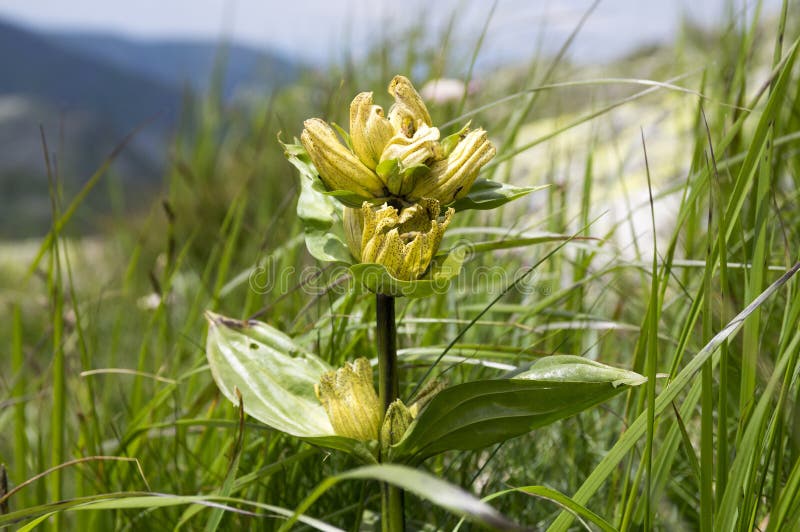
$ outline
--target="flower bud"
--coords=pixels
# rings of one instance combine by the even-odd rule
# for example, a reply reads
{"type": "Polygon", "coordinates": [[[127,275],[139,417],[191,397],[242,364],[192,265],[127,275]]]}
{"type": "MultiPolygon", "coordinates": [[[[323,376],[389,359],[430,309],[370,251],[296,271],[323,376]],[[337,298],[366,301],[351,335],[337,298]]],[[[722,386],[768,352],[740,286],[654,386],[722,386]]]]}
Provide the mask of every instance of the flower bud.
{"type": "Polygon", "coordinates": [[[493,158],[496,152],[485,131],[480,129],[468,133],[469,123],[459,131],[441,139],[438,128],[433,127],[427,107],[408,78],[397,74],[390,83],[388,91],[395,101],[385,118],[381,107],[373,103],[373,92],[360,92],[350,104],[350,130],[346,147],[331,127],[320,119],[307,119],[301,141],[328,190],[345,190],[365,199],[380,198],[403,204],[412,203],[424,198],[436,199],[444,206],[468,193],[481,168],[493,158]]]}
{"type": "Polygon", "coordinates": [[[377,440],[382,417],[382,408],[374,387],[371,367],[367,358],[360,358],[337,370],[324,373],[315,387],[315,393],[325,409],[334,431],[339,435],[363,441],[377,440]]]}
{"type": "Polygon", "coordinates": [[[411,83],[409,79],[401,75],[396,75],[389,85],[388,92],[395,98],[395,103],[389,111],[389,120],[396,131],[402,132],[408,137],[412,137],[417,129],[422,125],[432,126],[431,117],[423,101],[411,83]]]}
{"type": "Polygon", "coordinates": [[[435,379],[430,381],[418,391],[415,397],[416,400],[409,407],[409,411],[414,419],[419,413],[436,395],[446,387],[446,382],[435,379]]]}
{"type": "Polygon", "coordinates": [[[436,162],[432,164],[430,174],[417,180],[414,188],[409,195],[409,199],[424,198],[431,198],[439,200],[444,205],[462,197],[468,193],[481,168],[493,158],[496,152],[494,145],[489,141],[487,133],[481,128],[468,133],[455,147],[447,158],[436,162]]]}
{"type": "MultiPolygon", "coordinates": [[[[454,209],[448,209],[441,221],[439,201],[424,199],[400,210],[386,204],[376,208],[367,202],[362,205],[362,232],[360,248],[360,261],[366,263],[375,263],[383,265],[392,276],[401,280],[416,280],[424,274],[437,250],[446,229],[454,213],[454,209]]],[[[356,243],[351,243],[351,249],[356,243]]]]}
{"type": "Polygon", "coordinates": [[[354,153],[369,169],[374,169],[380,161],[384,148],[394,134],[392,124],[383,116],[383,109],[377,105],[373,105],[372,92],[362,92],[355,97],[350,106],[350,134],[354,153]]]}
{"type": "Polygon", "coordinates": [[[312,118],[304,122],[305,128],[301,136],[301,141],[314,164],[324,184],[331,190],[347,190],[365,198],[374,197],[381,197],[385,195],[383,182],[373,171],[360,161],[358,157],[340,142],[333,129],[320,119],[312,118]]]}
{"type": "Polygon", "coordinates": [[[387,410],[381,427],[380,436],[381,447],[386,448],[399,442],[403,437],[408,428],[412,422],[414,417],[410,411],[403,403],[400,399],[396,399],[389,406],[387,410]]]}

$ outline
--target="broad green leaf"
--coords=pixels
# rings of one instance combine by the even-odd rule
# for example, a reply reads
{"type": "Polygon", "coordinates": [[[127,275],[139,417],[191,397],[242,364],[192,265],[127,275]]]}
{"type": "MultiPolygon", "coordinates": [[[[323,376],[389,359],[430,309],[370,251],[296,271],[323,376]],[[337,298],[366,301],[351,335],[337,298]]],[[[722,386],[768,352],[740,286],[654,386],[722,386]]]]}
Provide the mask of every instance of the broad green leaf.
{"type": "MultiPolygon", "coordinates": [[[[477,522],[496,530],[524,530],[519,525],[515,524],[492,507],[461,488],[423,471],[396,464],[377,464],[358,468],[326,479],[312,491],[296,510],[295,517],[302,515],[323,494],[340,481],[358,479],[371,479],[391,484],[431,502],[455,514],[477,522]]],[[[294,517],[284,524],[281,530],[289,530],[294,523],[294,517]]]]}
{"type": "Polygon", "coordinates": [[[410,427],[403,440],[392,448],[392,457],[398,461],[417,463],[426,458],[448,450],[475,450],[521,435],[599,404],[626,389],[644,383],[644,377],[630,371],[614,368],[573,356],[555,356],[543,359],[515,378],[477,381],[457,385],[440,392],[421,413],[410,427]]]}
{"type": "Polygon", "coordinates": [[[365,201],[375,204],[382,204],[388,199],[386,198],[362,197],[348,190],[336,190],[330,191],[324,188],[324,186],[319,178],[313,183],[314,190],[325,196],[335,198],[340,204],[354,208],[360,208],[365,201]]]}
{"type": "Polygon", "coordinates": [[[397,297],[404,296],[414,298],[426,297],[435,294],[441,294],[447,292],[453,279],[460,273],[463,262],[466,258],[466,254],[460,252],[460,248],[436,263],[432,264],[428,272],[422,279],[411,281],[400,280],[392,276],[383,265],[371,263],[361,263],[350,266],[355,290],[359,291],[365,289],[369,291],[397,297]]]}
{"type": "Polygon", "coordinates": [[[587,383],[594,382],[611,383],[615,388],[621,385],[637,386],[646,382],[646,377],[634,372],[609,366],[583,357],[571,355],[553,355],[541,359],[532,365],[530,369],[514,376],[515,379],[558,382],[566,382],[587,383]]]}
{"type": "Polygon", "coordinates": [[[353,260],[348,247],[343,238],[329,230],[309,230],[307,229],[305,233],[305,240],[306,246],[310,254],[315,258],[324,262],[338,262],[350,264],[353,260]]]}
{"type": "Polygon", "coordinates": [[[384,181],[389,191],[398,191],[402,189],[409,190],[413,189],[414,184],[419,177],[426,175],[430,172],[430,168],[424,164],[418,164],[411,166],[404,166],[398,158],[384,160],[376,166],[375,171],[384,181]]]}
{"type": "Polygon", "coordinates": [[[314,388],[322,373],[331,369],[325,362],[296,344],[289,337],[266,324],[256,321],[239,321],[208,312],[207,317],[209,324],[206,353],[213,377],[222,393],[236,405],[240,404],[235,390],[241,393],[245,413],[275,429],[320,445],[350,452],[366,460],[371,454],[362,442],[336,435],[325,411],[315,395],[314,388]]]}
{"type": "Polygon", "coordinates": [[[454,202],[451,206],[457,211],[472,209],[483,210],[493,209],[526,195],[532,192],[543,189],[550,185],[545,185],[533,187],[518,187],[513,185],[501,183],[481,178],[476,180],[473,184],[468,194],[454,202]]]}

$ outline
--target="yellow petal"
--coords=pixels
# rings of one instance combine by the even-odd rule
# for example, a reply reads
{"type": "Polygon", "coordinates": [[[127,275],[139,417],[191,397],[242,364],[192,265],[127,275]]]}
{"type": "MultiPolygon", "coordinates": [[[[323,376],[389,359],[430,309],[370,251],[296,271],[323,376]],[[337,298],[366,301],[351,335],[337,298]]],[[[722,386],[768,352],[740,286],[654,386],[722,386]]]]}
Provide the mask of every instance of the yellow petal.
{"type": "Polygon", "coordinates": [[[371,92],[362,92],[355,97],[350,106],[350,134],[354,152],[359,159],[370,169],[374,169],[378,163],[385,146],[394,133],[391,123],[384,117],[382,107],[373,104],[373,96],[371,92]]]}
{"type": "Polygon", "coordinates": [[[377,216],[373,207],[370,203],[364,202],[362,205],[361,214],[362,224],[361,253],[361,261],[364,262],[371,262],[365,259],[365,250],[370,241],[376,233],[377,225],[377,216]]]}
{"type": "Polygon", "coordinates": [[[389,273],[395,277],[401,279],[409,279],[403,273],[404,245],[397,228],[389,230],[377,243],[376,252],[374,258],[374,262],[385,266],[389,273]]]}
{"type": "MultiPolygon", "coordinates": [[[[343,212],[343,224],[345,236],[345,240],[352,255],[357,261],[361,261],[361,242],[364,229],[364,218],[361,209],[356,209],[348,207],[344,207],[343,212]]],[[[364,202],[368,205],[370,203],[364,202]]]]}
{"type": "Polygon", "coordinates": [[[415,279],[419,277],[423,274],[431,259],[425,260],[424,258],[426,254],[424,248],[426,244],[426,238],[419,232],[405,247],[403,251],[403,260],[402,267],[396,277],[402,279],[415,279]]]}
{"type": "Polygon", "coordinates": [[[448,157],[431,165],[431,171],[428,176],[417,180],[414,188],[409,195],[409,199],[416,199],[425,197],[439,200],[443,204],[447,204],[467,194],[482,167],[492,159],[496,152],[494,145],[489,141],[487,133],[480,128],[467,134],[463,140],[459,142],[448,157]]]}
{"type": "MultiPolygon", "coordinates": [[[[440,134],[438,128],[422,125],[410,138],[401,133],[394,135],[386,145],[380,157],[381,162],[393,159],[399,160],[402,168],[406,168],[423,164],[430,159],[434,158],[437,153],[441,151],[438,144],[440,134]]],[[[406,187],[402,185],[398,190],[389,190],[394,194],[399,194],[401,189],[406,187]]]]}
{"type": "Polygon", "coordinates": [[[432,126],[431,117],[423,101],[409,79],[401,75],[396,75],[389,85],[388,92],[395,98],[395,103],[390,110],[389,119],[396,132],[402,132],[410,138],[421,124],[432,126]]]}
{"type": "Polygon", "coordinates": [[[332,128],[322,120],[315,118],[304,121],[305,128],[301,136],[301,141],[317,169],[324,184],[331,190],[346,190],[363,197],[382,197],[384,193],[384,185],[378,176],[366,166],[345,146],[341,143],[332,128]]]}

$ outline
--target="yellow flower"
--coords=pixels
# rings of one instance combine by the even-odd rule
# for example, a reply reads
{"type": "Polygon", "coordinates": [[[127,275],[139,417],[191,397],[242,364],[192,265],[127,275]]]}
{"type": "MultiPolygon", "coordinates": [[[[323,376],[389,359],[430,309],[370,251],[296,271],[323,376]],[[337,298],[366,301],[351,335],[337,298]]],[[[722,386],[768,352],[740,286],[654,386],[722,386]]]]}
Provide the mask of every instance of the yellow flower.
{"type": "Polygon", "coordinates": [[[410,199],[426,197],[436,199],[443,204],[447,204],[466,195],[474,182],[481,168],[493,158],[496,152],[495,148],[488,138],[488,134],[483,129],[477,129],[466,134],[464,138],[457,144],[448,157],[433,162],[430,166],[430,173],[422,178],[417,180],[410,194],[410,199]]]}
{"type": "Polygon", "coordinates": [[[370,362],[365,358],[360,358],[351,363],[346,363],[344,367],[337,370],[324,373],[315,387],[315,392],[327,413],[334,431],[339,435],[363,441],[377,440],[382,419],[382,407],[374,387],[370,362]]]}
{"type": "Polygon", "coordinates": [[[421,124],[432,126],[431,117],[423,101],[409,80],[405,76],[396,75],[390,83],[387,91],[395,98],[395,103],[390,110],[389,119],[397,132],[402,132],[407,136],[411,137],[421,124]]]}
{"type": "Polygon", "coordinates": [[[360,262],[382,264],[393,277],[402,280],[416,280],[424,274],[437,251],[445,231],[454,213],[453,208],[448,208],[441,220],[439,202],[431,199],[422,199],[415,203],[400,210],[387,204],[376,207],[365,201],[360,210],[346,208],[344,216],[345,236],[352,253],[360,262]]]}
{"type": "Polygon", "coordinates": [[[385,118],[381,107],[373,104],[373,97],[371,92],[364,92],[357,95],[350,106],[350,133],[353,150],[358,158],[373,171],[380,161],[384,147],[394,135],[394,129],[389,120],[385,118]]]}
{"type": "Polygon", "coordinates": [[[407,77],[397,75],[390,84],[388,91],[395,100],[386,117],[380,106],[374,104],[372,92],[362,92],[355,97],[350,106],[350,148],[340,142],[335,131],[323,121],[317,118],[306,120],[301,140],[326,187],[331,190],[345,190],[367,199],[401,199],[411,202],[424,198],[434,199],[445,205],[467,194],[480,170],[495,155],[495,149],[484,130],[480,129],[467,133],[466,129],[440,142],[440,132],[432,123],[427,107],[407,77]]]}
{"type": "Polygon", "coordinates": [[[332,190],[347,190],[364,197],[381,197],[384,193],[384,185],[380,178],[346,147],[340,143],[333,129],[320,119],[313,118],[305,121],[305,128],[301,136],[301,141],[311,158],[325,185],[332,190]]]}

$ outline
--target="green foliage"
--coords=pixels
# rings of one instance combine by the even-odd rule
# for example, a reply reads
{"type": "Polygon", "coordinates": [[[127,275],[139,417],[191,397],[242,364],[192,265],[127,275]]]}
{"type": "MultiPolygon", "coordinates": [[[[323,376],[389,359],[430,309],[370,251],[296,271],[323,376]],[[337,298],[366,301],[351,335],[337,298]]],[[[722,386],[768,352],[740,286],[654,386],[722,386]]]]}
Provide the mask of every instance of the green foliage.
{"type": "Polygon", "coordinates": [[[484,179],[477,179],[467,195],[457,200],[453,203],[453,207],[456,211],[460,211],[472,209],[481,210],[489,210],[497,208],[509,202],[522,197],[534,191],[545,188],[549,185],[544,185],[536,187],[520,187],[505,183],[499,183],[484,179]]]}
{"type": "MultiPolygon", "coordinates": [[[[329,478],[314,490],[298,508],[298,512],[306,511],[311,504],[335,484],[343,480],[360,479],[373,479],[392,484],[420,497],[431,501],[454,513],[478,522],[494,530],[523,530],[523,528],[510,521],[487,504],[461,489],[419,470],[396,464],[376,464],[355,469],[329,478]]],[[[289,520],[282,529],[288,530],[293,521],[289,520]]]]}
{"type": "Polygon", "coordinates": [[[465,256],[457,251],[432,263],[428,271],[423,278],[412,281],[401,280],[392,276],[383,265],[371,263],[359,263],[350,267],[355,290],[363,292],[381,293],[399,297],[421,298],[433,295],[447,293],[453,279],[459,275],[465,256]]]}
{"type": "Polygon", "coordinates": [[[270,427],[319,445],[349,452],[368,461],[373,461],[372,452],[359,441],[336,435],[321,404],[314,394],[314,388],[323,373],[331,369],[324,361],[295,344],[289,337],[264,323],[253,321],[239,321],[208,313],[209,329],[206,352],[210,368],[215,381],[225,396],[238,407],[240,399],[246,413],[270,427]]]}
{"type": "MultiPolygon", "coordinates": [[[[800,526],[800,444],[798,371],[800,300],[797,280],[800,101],[796,56],[797,14],[789,11],[786,18],[740,18],[709,34],[685,27],[676,46],[601,67],[603,79],[589,69],[534,56],[528,68],[504,70],[485,80],[479,93],[465,96],[463,108],[491,134],[501,152],[482,178],[520,188],[552,185],[490,213],[474,209],[457,213],[440,249],[468,249],[445,294],[398,300],[398,337],[404,399],[429,373],[448,379],[448,388],[424,410],[403,446],[436,451],[461,444],[464,449],[430,455],[418,470],[470,493],[512,520],[534,529],[566,530],[582,521],[602,529],[794,530],[800,526]],[[433,415],[461,407],[447,393],[493,409],[486,395],[494,386],[521,421],[491,428],[517,438],[478,449],[477,432],[468,427],[442,426],[433,415]],[[613,386],[614,376],[588,383],[517,380],[525,371],[542,371],[565,354],[657,377],[638,387],[613,386]],[[565,409],[549,414],[562,420],[536,429],[536,390],[543,384],[558,390],[565,409]],[[493,304],[494,298],[528,268],[585,226],[589,226],[493,304]],[[565,418],[577,402],[602,396],[605,404],[565,418]],[[646,149],[652,188],[652,205],[642,156],[646,149]]],[[[360,90],[382,91],[394,72],[412,73],[415,79],[463,75],[469,67],[455,22],[427,47],[419,34],[393,35],[362,63],[305,78],[251,109],[223,108],[218,101],[187,102],[186,123],[177,136],[163,192],[151,210],[130,217],[117,190],[106,185],[105,165],[75,197],[53,177],[53,223],[44,242],[0,243],[0,305],[9,310],[0,324],[0,461],[7,465],[9,513],[0,516],[0,525],[45,527],[58,512],[63,530],[278,529],[314,495],[299,521],[318,530],[370,528],[377,520],[377,481],[409,479],[397,470],[359,470],[357,459],[280,433],[241,413],[233,386],[220,393],[205,358],[203,311],[264,322],[253,376],[289,344],[297,360],[316,360],[317,369],[375,353],[373,299],[346,284],[342,269],[321,266],[304,245],[308,228],[293,214],[300,186],[275,137],[300,133],[303,118],[313,115],[342,123],[349,98],[360,90]],[[91,217],[84,198],[107,193],[115,214],[104,219],[105,234],[81,239],[75,225],[91,217]]],[[[434,489],[408,505],[408,529],[454,529],[465,512],[444,504],[434,489]]],[[[458,100],[430,106],[435,123],[464,124],[458,100]]],[[[321,225],[330,222],[330,209],[317,212],[321,225]]],[[[334,217],[339,202],[327,195],[334,217]]],[[[245,381],[234,384],[246,399],[245,381]]]]}
{"type": "Polygon", "coordinates": [[[399,461],[418,462],[439,453],[454,449],[477,450],[529,432],[594,406],[625,390],[624,386],[636,386],[645,381],[640,375],[573,356],[561,355],[546,358],[537,362],[529,369],[509,379],[468,382],[445,389],[437,394],[410,427],[405,438],[392,448],[394,458],[399,461]]]}

